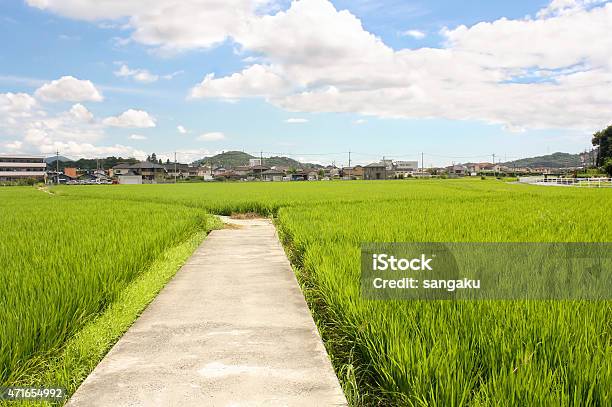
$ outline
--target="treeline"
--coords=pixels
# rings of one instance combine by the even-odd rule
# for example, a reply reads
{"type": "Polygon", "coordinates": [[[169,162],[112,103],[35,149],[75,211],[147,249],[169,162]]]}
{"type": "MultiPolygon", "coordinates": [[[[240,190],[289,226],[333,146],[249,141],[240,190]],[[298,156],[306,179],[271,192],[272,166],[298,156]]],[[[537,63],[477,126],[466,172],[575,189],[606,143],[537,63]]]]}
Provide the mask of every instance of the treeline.
{"type": "MultiPolygon", "coordinates": [[[[81,159],[74,161],[59,161],[59,168],[62,172],[65,168],[74,167],[81,169],[94,170],[98,168],[107,169],[111,168],[116,165],[123,163],[135,164],[140,161],[134,158],[110,157],[95,159],[81,159]]],[[[55,160],[47,163],[47,168],[51,170],[55,169],[57,164],[55,160]]]]}

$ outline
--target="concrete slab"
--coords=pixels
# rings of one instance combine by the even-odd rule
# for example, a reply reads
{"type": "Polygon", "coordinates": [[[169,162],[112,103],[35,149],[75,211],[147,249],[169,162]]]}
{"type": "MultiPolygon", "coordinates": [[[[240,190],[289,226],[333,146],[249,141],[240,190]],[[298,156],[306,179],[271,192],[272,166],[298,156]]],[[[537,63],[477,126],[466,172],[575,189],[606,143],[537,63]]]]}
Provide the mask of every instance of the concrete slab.
{"type": "Polygon", "coordinates": [[[237,227],[212,232],[183,267],[82,384],[66,405],[72,406],[344,406],[346,401],[302,294],[271,222],[265,219],[238,220],[223,218],[237,227]]]}

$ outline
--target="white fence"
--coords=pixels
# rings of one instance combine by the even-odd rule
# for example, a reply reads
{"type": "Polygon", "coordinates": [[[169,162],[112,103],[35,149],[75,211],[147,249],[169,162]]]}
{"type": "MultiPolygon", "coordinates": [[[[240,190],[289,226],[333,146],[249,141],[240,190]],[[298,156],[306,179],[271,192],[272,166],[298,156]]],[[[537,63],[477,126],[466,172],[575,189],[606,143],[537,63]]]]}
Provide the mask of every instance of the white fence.
{"type": "Polygon", "coordinates": [[[518,182],[539,185],[562,186],[585,187],[592,187],[597,188],[608,187],[608,188],[612,187],[612,178],[572,178],[550,177],[521,177],[518,182]]]}

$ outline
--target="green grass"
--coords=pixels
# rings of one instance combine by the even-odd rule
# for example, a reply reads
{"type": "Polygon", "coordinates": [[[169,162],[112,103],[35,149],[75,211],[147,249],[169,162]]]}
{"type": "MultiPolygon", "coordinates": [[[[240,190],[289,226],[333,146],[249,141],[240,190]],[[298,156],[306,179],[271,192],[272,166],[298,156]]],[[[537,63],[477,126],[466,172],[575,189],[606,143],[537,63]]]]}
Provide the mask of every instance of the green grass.
{"type": "Polygon", "coordinates": [[[199,238],[214,225],[212,218],[201,210],[186,207],[134,202],[114,202],[83,198],[59,197],[29,188],[0,189],[0,228],[3,238],[0,242],[0,364],[1,382],[7,384],[58,383],[66,383],[72,389],[137,315],[191,251],[194,237],[199,238]],[[90,325],[100,349],[87,348],[87,339],[70,342],[90,325]],[[124,297],[127,290],[135,290],[134,281],[141,283],[140,290],[129,301],[124,297]],[[65,346],[74,343],[85,351],[78,357],[65,346]],[[58,354],[66,355],[58,366],[58,354]],[[124,306],[112,308],[118,302],[124,306]],[[108,309],[118,310],[107,314],[108,309]]]}
{"type": "MultiPolygon", "coordinates": [[[[469,302],[415,301],[375,301],[362,299],[359,292],[359,247],[361,242],[441,241],[508,242],[612,242],[612,189],[560,188],[509,184],[496,180],[412,180],[380,182],[230,183],[125,186],[67,187],[54,188],[64,204],[90,201],[108,207],[152,205],[173,209],[173,219],[203,210],[215,213],[252,212],[276,215],[276,221],[348,399],[355,405],[370,404],[462,406],[466,405],[607,405],[612,398],[612,305],[610,301],[491,301],[469,302]]],[[[112,226],[121,231],[125,223],[120,222],[112,226]]]]}

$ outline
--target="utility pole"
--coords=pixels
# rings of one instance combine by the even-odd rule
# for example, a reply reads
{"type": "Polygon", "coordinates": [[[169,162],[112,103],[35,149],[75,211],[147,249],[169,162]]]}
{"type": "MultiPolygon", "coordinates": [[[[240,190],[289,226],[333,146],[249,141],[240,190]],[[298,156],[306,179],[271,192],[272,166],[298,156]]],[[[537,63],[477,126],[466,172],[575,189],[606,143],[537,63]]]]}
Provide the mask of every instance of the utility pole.
{"type": "Polygon", "coordinates": [[[385,156],[383,156],[382,165],[383,163],[384,171],[384,179],[387,180],[387,172],[385,160],[385,156]]]}
{"type": "Polygon", "coordinates": [[[260,151],[260,179],[263,180],[263,151],[260,151]]]}
{"type": "Polygon", "coordinates": [[[348,154],[348,166],[349,180],[351,180],[351,174],[352,170],[351,165],[351,151],[349,151],[348,154]]]}
{"type": "Polygon", "coordinates": [[[56,150],[56,184],[60,185],[59,184],[59,150],[56,150]]]}
{"type": "Polygon", "coordinates": [[[423,175],[425,171],[424,162],[424,154],[422,151],[421,156],[421,169],[422,175],[423,175]]]}
{"type": "Polygon", "coordinates": [[[493,163],[494,171],[494,177],[496,177],[495,159],[495,154],[492,154],[493,163]]]}
{"type": "Polygon", "coordinates": [[[175,150],[174,155],[174,173],[175,183],[177,183],[177,155],[175,150]]]}

